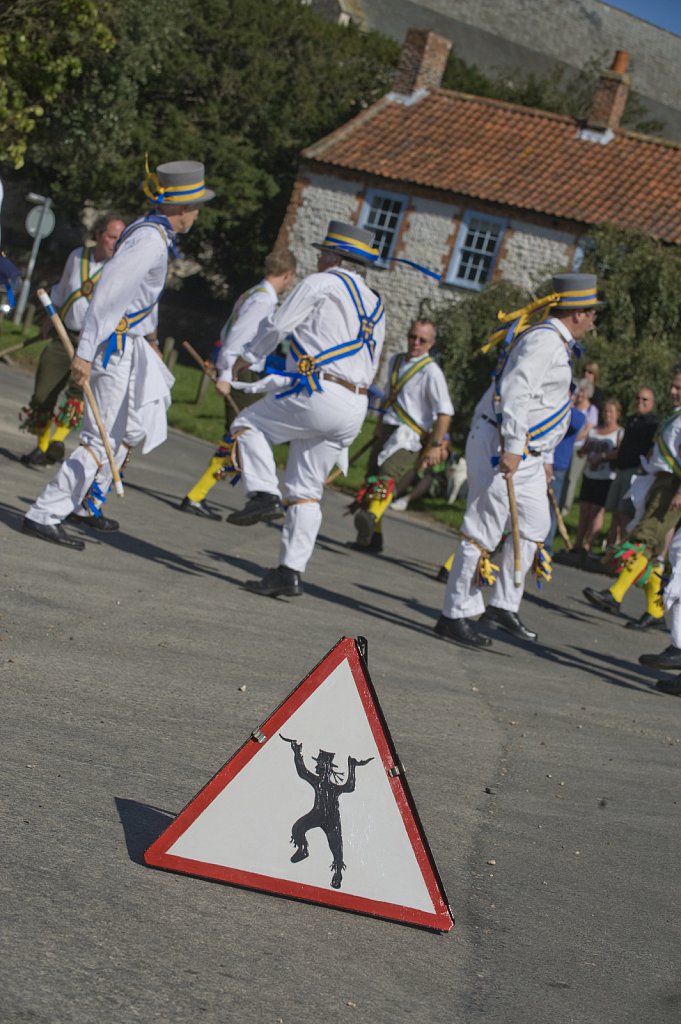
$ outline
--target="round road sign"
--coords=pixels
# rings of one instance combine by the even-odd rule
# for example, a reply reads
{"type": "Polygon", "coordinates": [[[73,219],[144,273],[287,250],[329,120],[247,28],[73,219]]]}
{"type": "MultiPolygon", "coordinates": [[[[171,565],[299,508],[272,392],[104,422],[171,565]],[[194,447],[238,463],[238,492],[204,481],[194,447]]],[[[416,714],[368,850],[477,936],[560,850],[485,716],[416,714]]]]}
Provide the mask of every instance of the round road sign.
{"type": "Polygon", "coordinates": [[[55,223],[55,216],[53,210],[49,207],[41,205],[33,207],[29,212],[26,218],[25,225],[26,230],[30,237],[34,238],[38,237],[42,239],[50,235],[54,229],[55,223]]]}

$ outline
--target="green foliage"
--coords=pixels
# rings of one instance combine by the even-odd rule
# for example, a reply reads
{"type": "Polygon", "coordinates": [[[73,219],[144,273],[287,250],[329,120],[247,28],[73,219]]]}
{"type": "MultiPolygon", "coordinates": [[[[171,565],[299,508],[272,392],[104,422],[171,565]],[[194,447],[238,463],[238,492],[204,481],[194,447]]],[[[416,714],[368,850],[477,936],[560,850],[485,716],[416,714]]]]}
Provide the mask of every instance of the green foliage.
{"type": "Polygon", "coordinates": [[[300,150],[341,124],[386,92],[400,51],[398,45],[382,37],[331,24],[295,0],[160,0],[152,9],[140,0],[101,0],[100,16],[115,37],[115,46],[105,61],[93,49],[82,51],[83,74],[61,98],[32,137],[27,162],[34,187],[49,187],[57,202],[77,213],[86,197],[98,206],[139,209],[141,197],[138,187],[146,151],[152,164],[174,159],[195,158],[205,161],[208,181],[218,194],[183,244],[183,251],[198,258],[218,286],[227,279],[236,291],[251,281],[279,231],[295,176],[300,150]]]}
{"type": "Polygon", "coordinates": [[[681,361],[681,255],[677,247],[668,246],[643,235],[606,226],[592,232],[587,241],[587,250],[582,270],[596,272],[600,288],[609,305],[599,314],[596,336],[586,340],[589,356],[599,362],[601,369],[600,387],[619,398],[625,409],[631,409],[636,392],[640,386],[651,386],[663,411],[668,408],[669,379],[672,367],[681,361]]]}
{"type": "Polygon", "coordinates": [[[422,315],[429,315],[436,323],[441,366],[447,378],[456,412],[452,429],[453,438],[460,444],[464,441],[475,405],[489,384],[497,357],[494,352],[484,356],[480,351],[488,336],[495,329],[498,310],[511,311],[525,304],[531,298],[526,292],[507,282],[499,281],[481,291],[467,295],[455,303],[449,302],[422,310],[422,315]]]}
{"type": "MultiPolygon", "coordinates": [[[[585,338],[586,356],[574,365],[575,379],[581,376],[581,364],[594,359],[599,363],[602,389],[620,400],[625,413],[634,409],[634,397],[641,386],[651,387],[656,395],[658,406],[663,413],[669,409],[668,391],[671,369],[681,361],[681,254],[677,247],[668,246],[640,234],[603,225],[586,238],[586,254],[581,271],[597,273],[599,290],[609,304],[598,314],[597,331],[585,338]]],[[[497,311],[518,309],[533,297],[507,282],[496,282],[479,292],[465,296],[455,303],[444,303],[422,311],[433,318],[437,325],[442,367],[447,377],[456,409],[453,433],[459,443],[465,438],[475,405],[488,386],[496,358],[494,354],[482,355],[479,349],[496,325],[497,311]]],[[[546,294],[550,284],[546,280],[536,291],[536,295],[546,294]]]]}
{"type": "Polygon", "coordinates": [[[113,46],[113,38],[99,17],[96,0],[15,0],[3,9],[0,36],[0,160],[17,169],[23,166],[28,143],[43,116],[67,90],[71,81],[81,75],[83,68],[82,52],[96,54],[98,59],[113,46]]]}

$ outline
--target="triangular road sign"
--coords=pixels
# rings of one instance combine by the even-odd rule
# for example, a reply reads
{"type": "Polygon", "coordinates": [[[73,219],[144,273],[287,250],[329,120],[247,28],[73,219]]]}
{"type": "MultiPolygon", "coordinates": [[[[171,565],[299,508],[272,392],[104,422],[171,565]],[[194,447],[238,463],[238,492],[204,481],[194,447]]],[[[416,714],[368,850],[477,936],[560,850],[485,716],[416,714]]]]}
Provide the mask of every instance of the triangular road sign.
{"type": "Polygon", "coordinates": [[[364,660],[354,639],[343,638],[194,798],[143,856],[148,865],[446,932],[454,925],[451,911],[364,660]]]}

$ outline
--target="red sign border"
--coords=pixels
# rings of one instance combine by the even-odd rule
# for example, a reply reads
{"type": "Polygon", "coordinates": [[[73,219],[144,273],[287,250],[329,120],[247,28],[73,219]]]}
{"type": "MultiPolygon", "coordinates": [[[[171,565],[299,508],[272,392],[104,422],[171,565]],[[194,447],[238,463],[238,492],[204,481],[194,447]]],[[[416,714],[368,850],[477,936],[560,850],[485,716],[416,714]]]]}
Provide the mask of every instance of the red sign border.
{"type": "Polygon", "coordinates": [[[445,891],[410,791],[366,664],[354,639],[343,637],[281,703],[255,733],[213,777],[144,853],[144,861],[149,866],[314,903],[365,914],[446,933],[453,927],[454,921],[445,891]],[[210,804],[268,742],[276,737],[287,721],[346,658],[349,665],[396,802],[435,911],[431,913],[350,894],[176,856],[167,852],[210,804]],[[260,742],[255,737],[258,733],[266,738],[260,742]]]}

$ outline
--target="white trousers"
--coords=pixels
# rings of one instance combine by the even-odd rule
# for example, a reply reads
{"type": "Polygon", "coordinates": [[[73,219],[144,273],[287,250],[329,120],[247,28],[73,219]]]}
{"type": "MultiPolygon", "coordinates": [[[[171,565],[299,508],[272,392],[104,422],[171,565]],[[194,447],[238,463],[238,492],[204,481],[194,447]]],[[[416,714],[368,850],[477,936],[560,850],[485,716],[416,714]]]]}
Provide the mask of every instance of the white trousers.
{"type": "MultiPolygon", "coordinates": [[[[460,530],[490,553],[498,546],[509,519],[507,483],[490,460],[500,454],[498,430],[495,425],[479,417],[473,423],[467,441],[465,455],[468,473],[468,507],[460,530]]],[[[546,537],[550,524],[546,477],[541,457],[526,456],[513,476],[517,502],[521,545],[521,571],[524,578],[534,559],[538,544],[546,537]]],[[[444,599],[443,614],[450,619],[480,617],[485,607],[476,572],[481,552],[476,545],[462,538],[457,548],[444,599]]],[[[517,612],[522,601],[523,587],[514,586],[514,562],[512,538],[509,534],[495,562],[500,568],[490,603],[496,607],[517,612]]]]}
{"type": "Polygon", "coordinates": [[[681,529],[677,529],[669,549],[668,556],[672,571],[670,579],[664,590],[664,609],[670,613],[671,627],[671,641],[674,647],[681,649],[681,529]]]}
{"type": "MultiPolygon", "coordinates": [[[[80,444],[62,464],[54,477],[26,513],[26,518],[43,525],[56,525],[72,513],[88,514],[82,505],[95,480],[102,494],[106,495],[112,483],[112,474],[100,436],[89,406],[86,401],[80,444]]],[[[92,365],[91,387],[113,450],[116,466],[121,467],[130,448],[139,443],[144,435],[139,419],[129,400],[134,383],[135,365],[135,338],[128,337],[123,353],[113,353],[105,369],[102,364],[105,346],[100,345],[92,365]]]]}
{"type": "Polygon", "coordinates": [[[238,454],[246,495],[259,491],[281,496],[272,449],[273,445],[290,442],[289,453],[284,477],[283,498],[287,506],[282,535],[279,564],[302,573],[310,559],[322,520],[320,503],[326,477],[357,435],[366,416],[367,398],[331,382],[324,381],[324,391],[278,399],[271,393],[245,409],[232,423],[232,433],[244,429],[238,438],[238,454]]]}

